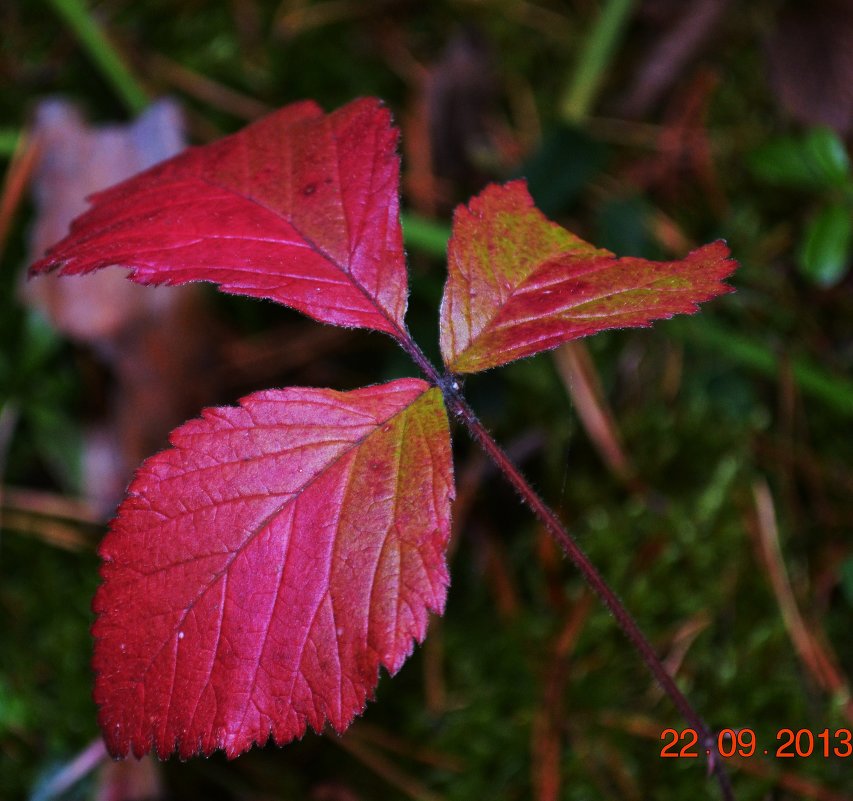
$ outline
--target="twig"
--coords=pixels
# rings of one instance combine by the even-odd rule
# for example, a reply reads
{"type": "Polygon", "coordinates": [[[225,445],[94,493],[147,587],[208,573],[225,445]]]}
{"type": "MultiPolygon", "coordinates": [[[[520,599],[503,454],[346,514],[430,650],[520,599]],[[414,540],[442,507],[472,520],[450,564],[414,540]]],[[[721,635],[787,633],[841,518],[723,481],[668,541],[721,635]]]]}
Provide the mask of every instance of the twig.
{"type": "Polygon", "coordinates": [[[38,159],[40,149],[37,141],[23,133],[17,137],[11,161],[5,174],[0,199],[0,255],[2,255],[14,216],[23,197],[38,159]]]}
{"type": "Polygon", "coordinates": [[[370,2],[351,0],[326,0],[312,4],[299,4],[296,8],[288,9],[285,3],[275,14],[274,31],[278,37],[292,37],[310,30],[345,21],[349,21],[375,13],[383,6],[382,0],[370,2]]]}
{"type": "Polygon", "coordinates": [[[65,765],[44,785],[33,793],[29,801],[48,801],[61,795],[107,759],[107,752],[103,741],[100,737],[94,740],[75,757],[65,765]]]}
{"type": "Polygon", "coordinates": [[[756,511],[757,537],[761,557],[767,571],[786,628],[799,658],[821,688],[844,700],[844,709],[848,719],[853,720],[853,702],[850,697],[850,687],[834,660],[819,641],[813,629],[803,618],[790,583],[780,546],[778,529],[773,499],[766,481],[760,480],[753,484],[753,494],[756,511]]]}
{"type": "Polygon", "coordinates": [[[84,501],[49,492],[14,486],[6,486],[4,490],[4,503],[7,508],[21,512],[57,518],[62,518],[84,524],[99,525],[104,522],[91,505],[84,501]]]}
{"type": "Polygon", "coordinates": [[[403,771],[388,758],[372,749],[365,743],[349,737],[333,737],[328,739],[352,755],[388,783],[416,801],[442,801],[442,797],[432,792],[426,787],[403,771]]]}
{"type": "MultiPolygon", "coordinates": [[[[673,637],[669,652],[663,660],[665,666],[672,675],[677,674],[690,648],[697,637],[707,628],[711,621],[706,611],[702,610],[684,622],[678,629],[673,637]]],[[[659,697],[660,689],[653,685],[651,696],[656,701],[659,697]]]]}
{"type": "Polygon", "coordinates": [[[0,507],[4,529],[34,536],[51,545],[73,552],[93,547],[95,541],[82,535],[78,528],[71,524],[51,519],[46,519],[27,513],[0,507]]]}
{"type": "Polygon", "coordinates": [[[534,717],[531,736],[531,764],[533,784],[537,801],[556,801],[560,798],[561,780],[561,759],[562,743],[559,711],[562,705],[562,698],[567,676],[567,658],[572,651],[585,625],[594,600],[593,595],[586,590],[570,609],[562,629],[555,639],[546,675],[543,682],[544,690],[539,708],[534,717]]]}
{"type": "Polygon", "coordinates": [[[696,56],[713,32],[727,8],[729,0],[696,0],[691,3],[685,3],[680,15],[669,28],[664,31],[650,49],[649,57],[636,73],[632,86],[622,104],[622,112],[629,117],[643,117],[682,73],[687,62],[696,56]]]}
{"type": "Polygon", "coordinates": [[[613,416],[603,394],[594,365],[587,349],[581,341],[563,343],[553,354],[560,377],[594,446],[607,467],[624,484],[634,484],[634,469],[622,445],[620,435],[613,416]]]}
{"type": "Polygon", "coordinates": [[[147,59],[148,64],[157,77],[188,95],[209,105],[243,120],[254,120],[272,111],[272,107],[248,95],[238,91],[193,70],[161,54],[153,53],[147,59]]]}
{"type": "Polygon", "coordinates": [[[376,745],[390,752],[430,765],[453,772],[462,772],[465,768],[465,762],[454,755],[448,754],[429,748],[414,745],[401,739],[396,733],[392,734],[374,725],[365,722],[361,720],[350,729],[346,736],[351,739],[353,738],[376,745]]]}
{"type": "Polygon", "coordinates": [[[2,530],[2,521],[3,515],[2,510],[4,497],[5,475],[5,469],[8,450],[19,416],[18,404],[13,400],[7,400],[0,408],[0,530],[2,530]]]}

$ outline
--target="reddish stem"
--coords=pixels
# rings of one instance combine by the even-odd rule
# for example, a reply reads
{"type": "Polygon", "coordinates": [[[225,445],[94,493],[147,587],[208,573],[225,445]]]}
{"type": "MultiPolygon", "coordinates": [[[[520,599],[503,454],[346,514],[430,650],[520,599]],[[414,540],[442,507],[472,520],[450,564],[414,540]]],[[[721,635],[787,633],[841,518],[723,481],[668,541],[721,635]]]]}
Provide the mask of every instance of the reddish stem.
{"type": "Polygon", "coordinates": [[[401,332],[400,343],[430,381],[441,389],[448,409],[465,424],[472,436],[488,454],[502,473],[540,520],[614,617],[617,623],[640,656],[654,678],[670,698],[685,721],[696,731],[701,745],[708,753],[709,769],[717,779],[724,801],[734,801],[733,788],[717,751],[717,739],[677,685],[630,613],[572,536],[566,530],[554,511],[545,504],[504,451],[489,434],[459,391],[458,385],[452,376],[442,376],[427,358],[407,332],[401,332]]]}

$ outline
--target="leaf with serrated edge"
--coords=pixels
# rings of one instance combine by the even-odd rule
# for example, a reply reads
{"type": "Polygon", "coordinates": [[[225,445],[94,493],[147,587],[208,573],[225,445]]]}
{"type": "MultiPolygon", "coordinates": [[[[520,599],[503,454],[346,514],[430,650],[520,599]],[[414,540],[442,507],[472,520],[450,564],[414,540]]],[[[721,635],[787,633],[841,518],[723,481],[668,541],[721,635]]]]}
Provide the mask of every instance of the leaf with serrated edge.
{"type": "Polygon", "coordinates": [[[362,98],[326,116],[314,102],[297,103],[270,114],[237,133],[209,145],[191,149],[91,198],[92,208],[74,222],[70,234],[31,269],[34,274],[60,268],[63,275],[84,274],[113,264],[129,268],[134,281],[145,284],[181,284],[193,281],[213,281],[224,292],[274,300],[326,323],[379,330],[399,337],[407,301],[407,279],[399,216],[397,132],[390,124],[390,113],[376,100],[362,98]]]}
{"type": "Polygon", "coordinates": [[[440,391],[417,379],[405,379],[350,392],[302,388],[262,391],[244,398],[238,407],[211,408],[171,434],[171,448],[147,460],[139,470],[101,548],[103,582],[95,598],[95,697],[106,742],[114,757],[156,751],[162,758],[177,750],[182,757],[223,749],[232,757],[271,736],[279,745],[303,734],[309,724],[319,732],[327,719],[339,733],[359,713],[376,686],[380,664],[394,674],[426,632],[428,612],[442,612],[448,580],[445,558],[453,484],[448,423],[440,391]]]}
{"type": "Polygon", "coordinates": [[[653,320],[697,311],[697,303],[733,290],[721,281],[737,267],[724,243],[716,242],[696,250],[680,261],[657,262],[636,258],[617,258],[608,251],[595,248],[551,221],[535,208],[523,180],[501,185],[492,185],[456,211],[448,251],[448,275],[441,307],[440,338],[442,357],[449,370],[456,373],[477,372],[555,347],[563,342],[612,328],[646,326],[653,320]]]}

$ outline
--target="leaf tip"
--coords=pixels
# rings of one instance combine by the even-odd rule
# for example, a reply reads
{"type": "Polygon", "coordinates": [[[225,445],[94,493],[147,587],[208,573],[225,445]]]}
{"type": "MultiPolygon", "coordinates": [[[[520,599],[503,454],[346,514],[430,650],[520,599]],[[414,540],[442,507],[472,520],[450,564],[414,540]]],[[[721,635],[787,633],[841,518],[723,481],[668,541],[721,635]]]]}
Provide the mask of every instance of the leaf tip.
{"type": "MultiPolygon", "coordinates": [[[[735,287],[724,281],[731,276],[739,266],[739,262],[731,257],[731,251],[726,240],[721,238],[693,250],[682,260],[686,263],[693,261],[704,266],[713,272],[713,277],[719,282],[717,291],[706,299],[716,296],[736,291],[735,287]]],[[[696,302],[703,302],[702,298],[696,302]]]]}

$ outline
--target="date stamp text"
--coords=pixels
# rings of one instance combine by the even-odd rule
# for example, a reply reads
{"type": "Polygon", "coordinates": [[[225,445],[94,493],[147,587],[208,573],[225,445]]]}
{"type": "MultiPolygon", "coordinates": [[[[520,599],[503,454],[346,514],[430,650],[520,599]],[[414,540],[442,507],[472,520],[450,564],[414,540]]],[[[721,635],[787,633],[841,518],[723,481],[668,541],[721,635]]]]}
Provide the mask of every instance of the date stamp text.
{"type": "MultiPolygon", "coordinates": [[[[774,742],[759,743],[756,732],[749,728],[725,728],[716,735],[716,752],[723,758],[741,757],[747,758],[759,755],[769,755],[778,758],[806,758],[810,757],[837,758],[850,758],[853,754],[853,734],[850,729],[842,728],[833,730],[828,728],[818,731],[784,728],[777,730],[774,742]]],[[[660,758],[698,758],[703,751],[706,756],[711,754],[711,749],[700,745],[698,732],[690,727],[680,730],[669,728],[662,730],[660,737],[662,743],[660,758]]]]}

